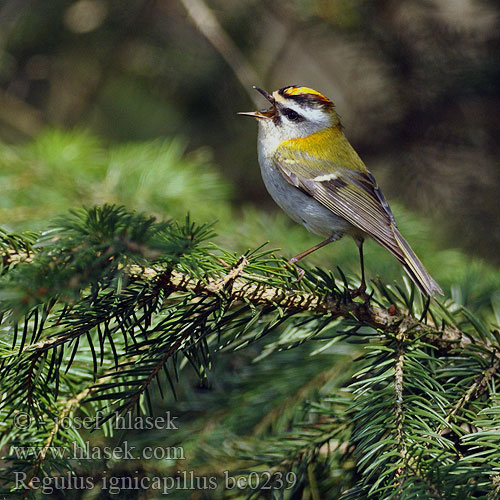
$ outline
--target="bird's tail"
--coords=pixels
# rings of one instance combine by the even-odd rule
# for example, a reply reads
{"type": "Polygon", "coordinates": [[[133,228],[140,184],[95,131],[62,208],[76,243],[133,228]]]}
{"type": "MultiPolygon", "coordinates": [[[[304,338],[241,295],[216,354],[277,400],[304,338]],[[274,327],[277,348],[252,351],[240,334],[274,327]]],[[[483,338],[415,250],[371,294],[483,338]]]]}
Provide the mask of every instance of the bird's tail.
{"type": "Polygon", "coordinates": [[[394,254],[402,264],[405,270],[414,283],[416,284],[422,293],[428,296],[433,296],[437,293],[443,295],[443,291],[434,279],[430,275],[424,267],[408,243],[399,232],[397,228],[393,227],[393,233],[398,246],[401,251],[402,255],[394,254]]]}

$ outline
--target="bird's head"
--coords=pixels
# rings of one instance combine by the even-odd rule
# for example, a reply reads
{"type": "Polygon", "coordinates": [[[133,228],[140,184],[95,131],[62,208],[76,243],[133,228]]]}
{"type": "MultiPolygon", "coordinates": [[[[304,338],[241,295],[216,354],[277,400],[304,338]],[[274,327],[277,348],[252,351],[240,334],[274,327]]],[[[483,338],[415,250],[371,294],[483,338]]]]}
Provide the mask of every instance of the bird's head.
{"type": "Polygon", "coordinates": [[[335,111],[333,103],[319,92],[310,88],[295,85],[282,88],[270,94],[257,87],[253,87],[259,92],[271,103],[271,107],[267,110],[251,112],[242,112],[238,114],[254,117],[258,119],[261,131],[266,135],[271,135],[277,139],[284,140],[306,137],[314,133],[339,124],[339,118],[335,111]]]}

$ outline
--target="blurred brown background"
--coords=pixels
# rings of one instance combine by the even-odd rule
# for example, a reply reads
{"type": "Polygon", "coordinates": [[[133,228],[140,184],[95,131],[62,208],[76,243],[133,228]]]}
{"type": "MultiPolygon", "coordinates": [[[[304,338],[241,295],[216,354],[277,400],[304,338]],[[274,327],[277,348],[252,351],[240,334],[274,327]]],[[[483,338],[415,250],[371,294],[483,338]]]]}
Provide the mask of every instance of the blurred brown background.
{"type": "Polygon", "coordinates": [[[436,220],[443,229],[442,246],[458,246],[500,264],[500,208],[499,127],[500,115],[499,2],[483,0],[293,0],[196,1],[192,0],[2,0],[0,7],[0,140],[9,143],[28,141],[46,127],[83,128],[112,142],[178,135],[186,137],[190,149],[210,145],[217,163],[234,186],[234,203],[251,201],[275,209],[260,180],[256,157],[256,127],[253,121],[237,116],[235,112],[254,109],[248,86],[254,82],[270,91],[292,83],[317,88],[335,101],[349,138],[392,201],[397,199],[412,209],[436,220]],[[208,8],[212,17],[204,19],[199,8],[208,8]],[[204,22],[212,41],[199,31],[204,22]]]}

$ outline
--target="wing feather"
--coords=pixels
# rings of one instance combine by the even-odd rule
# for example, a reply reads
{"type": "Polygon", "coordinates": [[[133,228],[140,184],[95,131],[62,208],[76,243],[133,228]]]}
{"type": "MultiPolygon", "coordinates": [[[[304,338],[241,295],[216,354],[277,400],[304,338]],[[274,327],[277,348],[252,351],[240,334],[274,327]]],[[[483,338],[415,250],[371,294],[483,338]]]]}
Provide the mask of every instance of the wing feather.
{"type": "Polygon", "coordinates": [[[294,159],[287,150],[286,155],[278,150],[274,156],[274,163],[287,181],[291,184],[307,193],[334,213],[340,216],[390,250],[399,258],[403,259],[404,255],[395,238],[393,232],[396,227],[394,217],[381,191],[369,171],[350,170],[340,165],[335,165],[325,160],[321,160],[316,157],[312,160],[302,153],[293,153],[294,159]],[[324,172],[332,172],[330,180],[324,172]],[[301,167],[291,170],[292,165],[301,167]]]}
{"type": "Polygon", "coordinates": [[[434,281],[397,228],[396,222],[391,210],[373,176],[361,162],[356,169],[330,161],[299,151],[294,151],[287,148],[276,152],[273,158],[274,164],[289,183],[311,196],[335,214],[343,218],[368,235],[388,250],[402,263],[405,270],[423,293],[429,295],[443,292],[438,284],[434,281]]]}

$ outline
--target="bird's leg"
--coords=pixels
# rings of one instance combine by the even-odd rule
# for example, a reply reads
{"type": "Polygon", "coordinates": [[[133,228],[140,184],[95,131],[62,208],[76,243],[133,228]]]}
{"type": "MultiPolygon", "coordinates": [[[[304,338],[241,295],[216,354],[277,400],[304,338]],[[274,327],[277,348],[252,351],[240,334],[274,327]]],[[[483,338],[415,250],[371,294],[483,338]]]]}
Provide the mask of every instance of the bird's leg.
{"type": "Polygon", "coordinates": [[[364,240],[358,240],[358,246],[360,259],[361,275],[361,284],[359,288],[360,292],[364,294],[366,290],[365,272],[364,265],[363,244],[364,240]]]}
{"type": "Polygon", "coordinates": [[[369,302],[369,298],[366,292],[365,269],[364,271],[364,267],[363,244],[364,240],[360,238],[355,240],[359,250],[360,263],[361,271],[361,283],[359,288],[352,293],[353,297],[361,296],[365,302],[369,302]]]}
{"type": "MultiPolygon", "coordinates": [[[[288,265],[295,266],[298,261],[322,247],[326,245],[331,242],[335,241],[339,238],[337,235],[333,235],[314,246],[295,256],[288,260],[288,265]]],[[[305,273],[303,269],[298,268],[299,281],[303,277],[305,273]]]]}
{"type": "Polygon", "coordinates": [[[310,254],[329,243],[337,240],[339,238],[336,236],[332,235],[332,236],[314,246],[295,256],[288,260],[288,264],[290,265],[294,265],[300,260],[310,254]]]}

